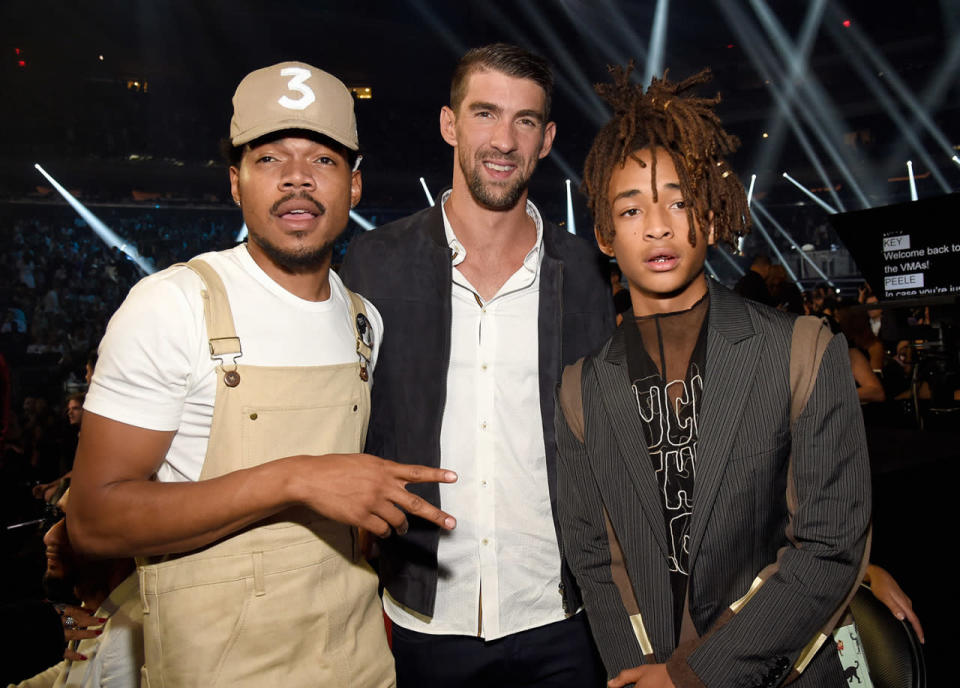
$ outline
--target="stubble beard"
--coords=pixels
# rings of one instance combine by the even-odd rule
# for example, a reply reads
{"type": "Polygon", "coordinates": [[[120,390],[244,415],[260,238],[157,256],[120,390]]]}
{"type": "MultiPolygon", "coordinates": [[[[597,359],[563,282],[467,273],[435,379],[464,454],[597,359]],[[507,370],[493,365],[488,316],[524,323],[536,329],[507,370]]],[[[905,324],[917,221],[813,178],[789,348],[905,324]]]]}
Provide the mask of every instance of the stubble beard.
{"type": "Polygon", "coordinates": [[[461,148],[458,153],[459,163],[472,197],[479,204],[490,210],[501,211],[509,210],[515,207],[528,188],[530,174],[525,175],[520,171],[522,161],[510,156],[510,161],[517,165],[517,177],[503,184],[487,181],[482,178],[483,158],[487,156],[487,151],[479,151],[474,155],[473,160],[468,159],[468,151],[461,148]]]}
{"type": "MultiPolygon", "coordinates": [[[[309,248],[304,246],[294,249],[285,249],[273,243],[265,236],[260,234],[248,226],[248,237],[276,266],[289,273],[305,273],[315,271],[322,268],[329,263],[332,253],[333,246],[342,231],[334,238],[326,241],[317,247],[309,248]]],[[[271,209],[271,215],[275,214],[283,203],[295,199],[307,200],[315,205],[319,216],[326,215],[326,207],[306,192],[288,195],[278,200],[271,209]]],[[[300,240],[304,239],[305,233],[296,233],[295,237],[300,240]]]]}
{"type": "Polygon", "coordinates": [[[328,263],[332,255],[332,249],[336,239],[327,241],[315,248],[302,247],[295,249],[284,249],[271,242],[266,238],[248,229],[249,238],[268,258],[272,262],[284,271],[294,273],[310,272],[321,268],[328,263]]]}

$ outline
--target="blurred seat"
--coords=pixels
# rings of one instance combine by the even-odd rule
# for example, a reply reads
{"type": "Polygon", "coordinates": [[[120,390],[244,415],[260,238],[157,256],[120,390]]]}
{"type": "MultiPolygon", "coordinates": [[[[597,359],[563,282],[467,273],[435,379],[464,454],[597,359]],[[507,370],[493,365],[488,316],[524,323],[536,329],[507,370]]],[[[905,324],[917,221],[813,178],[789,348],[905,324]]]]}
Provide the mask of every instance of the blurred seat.
{"type": "Polygon", "coordinates": [[[910,624],[897,619],[882,602],[877,599],[866,585],[862,585],[850,605],[867,661],[871,680],[875,688],[925,688],[927,684],[925,663],[921,645],[910,624]]]}

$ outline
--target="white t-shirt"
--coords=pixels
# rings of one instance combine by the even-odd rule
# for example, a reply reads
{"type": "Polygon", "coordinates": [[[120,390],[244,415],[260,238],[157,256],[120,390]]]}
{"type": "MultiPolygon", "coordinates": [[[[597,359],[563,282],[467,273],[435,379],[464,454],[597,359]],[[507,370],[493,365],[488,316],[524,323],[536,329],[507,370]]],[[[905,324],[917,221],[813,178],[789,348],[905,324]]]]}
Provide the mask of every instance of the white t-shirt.
{"type": "MultiPolygon", "coordinates": [[[[99,359],[84,405],[85,410],[127,424],[153,430],[177,432],[158,474],[158,480],[168,482],[199,480],[208,442],[216,390],[216,366],[220,363],[210,356],[202,303],[200,278],[187,267],[174,266],[140,280],[111,319],[99,349],[99,359]]],[[[321,302],[307,301],[294,296],[264,273],[249,255],[245,244],[226,251],[199,255],[215,269],[224,282],[243,353],[238,364],[258,366],[323,366],[357,361],[354,323],[350,316],[349,300],[339,276],[330,271],[331,298],[321,302]]],[[[379,312],[365,299],[367,314],[374,333],[373,359],[368,369],[372,372],[384,328],[379,312]]]]}

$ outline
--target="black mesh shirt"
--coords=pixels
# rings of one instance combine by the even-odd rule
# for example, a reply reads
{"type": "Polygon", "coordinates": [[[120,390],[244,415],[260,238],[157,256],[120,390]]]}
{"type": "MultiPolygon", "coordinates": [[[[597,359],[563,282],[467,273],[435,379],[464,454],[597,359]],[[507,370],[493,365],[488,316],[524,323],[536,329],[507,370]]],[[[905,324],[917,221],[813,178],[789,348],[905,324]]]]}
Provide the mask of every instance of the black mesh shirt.
{"type": "Polygon", "coordinates": [[[629,375],[661,496],[669,551],[675,625],[678,635],[687,586],[689,553],[688,542],[696,474],[699,409],[702,397],[709,295],[705,296],[689,310],[634,318],[626,317],[621,325],[624,331],[629,375]]]}

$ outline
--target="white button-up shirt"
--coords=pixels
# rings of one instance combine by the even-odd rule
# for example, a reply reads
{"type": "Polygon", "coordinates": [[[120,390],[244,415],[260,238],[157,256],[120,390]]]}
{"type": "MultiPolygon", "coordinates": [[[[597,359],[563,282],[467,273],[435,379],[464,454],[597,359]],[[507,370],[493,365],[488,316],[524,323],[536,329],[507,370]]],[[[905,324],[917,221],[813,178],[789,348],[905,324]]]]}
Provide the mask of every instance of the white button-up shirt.
{"type": "Polygon", "coordinates": [[[561,563],[549,495],[539,391],[538,330],[539,287],[543,228],[538,210],[528,200],[526,210],[537,226],[537,238],[522,265],[486,303],[457,268],[467,252],[457,239],[444,210],[443,219],[453,262],[451,345],[446,398],[440,440],[441,466],[458,472],[458,482],[440,485],[441,508],[457,517],[457,528],[441,532],[438,549],[439,572],[434,617],[425,617],[402,606],[385,593],[383,602],[390,618],[403,627],[423,633],[479,636],[490,640],[565,619],[559,587],[561,563]]]}

